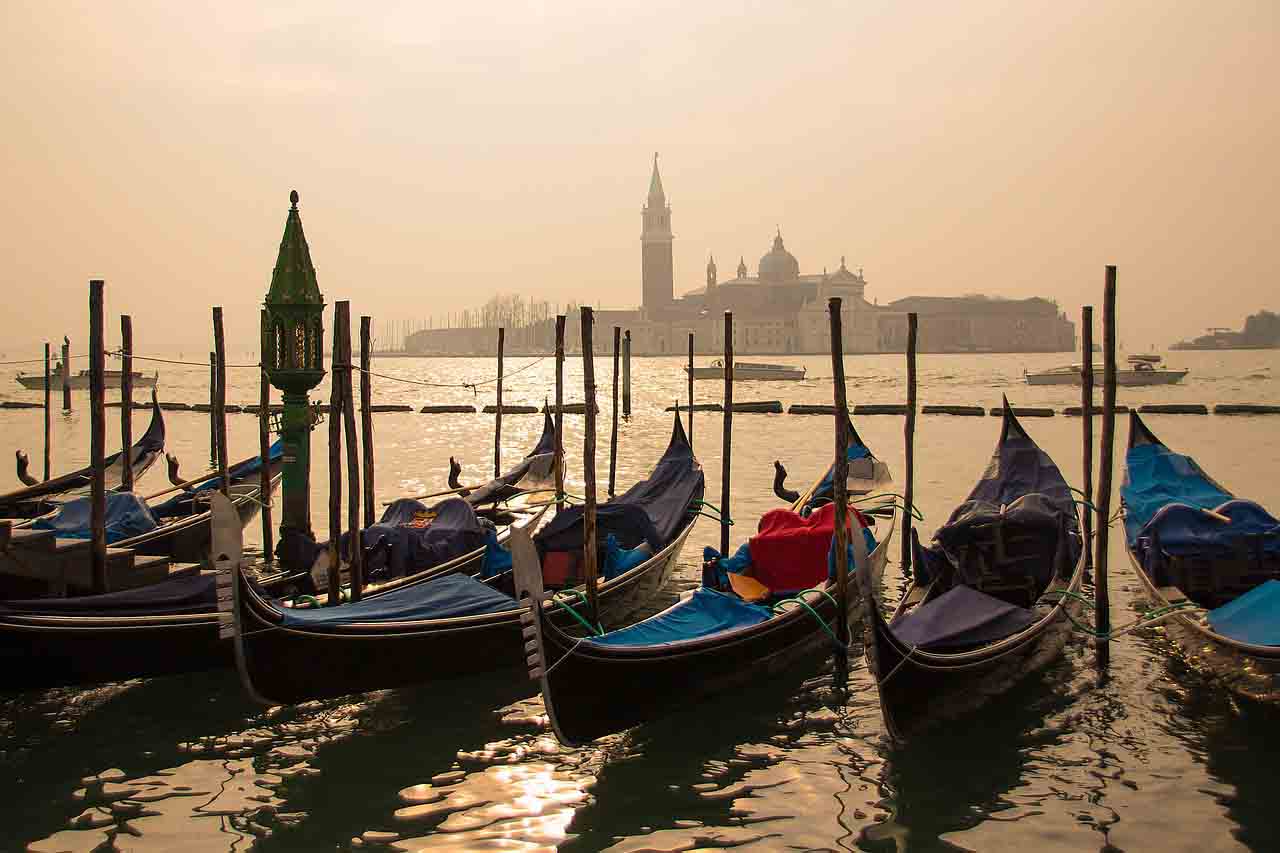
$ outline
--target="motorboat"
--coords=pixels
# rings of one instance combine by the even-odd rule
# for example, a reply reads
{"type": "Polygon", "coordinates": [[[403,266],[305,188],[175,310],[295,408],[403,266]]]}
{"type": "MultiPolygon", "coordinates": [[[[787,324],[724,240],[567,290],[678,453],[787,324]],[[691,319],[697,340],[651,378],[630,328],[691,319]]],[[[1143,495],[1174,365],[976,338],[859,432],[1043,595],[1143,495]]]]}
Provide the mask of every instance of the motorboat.
{"type": "MultiPolygon", "coordinates": [[[[789,365],[743,362],[735,360],[733,364],[733,377],[735,381],[744,380],[801,380],[805,378],[805,368],[789,365]]],[[[724,359],[717,359],[708,366],[692,368],[693,379],[724,379],[724,359]]]]}
{"type": "MultiPolygon", "coordinates": [[[[45,390],[45,378],[43,374],[27,374],[19,371],[15,379],[27,390],[45,390]]],[[[87,390],[90,386],[90,371],[82,370],[68,377],[66,384],[73,390],[87,390]]],[[[134,370],[132,374],[132,384],[135,389],[155,388],[158,380],[158,372],[148,376],[134,370]]],[[[49,377],[49,387],[51,391],[61,391],[64,384],[61,364],[57,364],[51,369],[49,377]]],[[[104,384],[106,388],[117,389],[121,387],[124,371],[106,370],[104,374],[104,384]]]]}
{"type": "MultiPolygon", "coordinates": [[[[1132,355],[1127,358],[1128,368],[1116,370],[1117,386],[1143,386],[1176,384],[1190,372],[1185,369],[1174,369],[1162,366],[1163,357],[1156,355],[1132,355]]],[[[1028,385],[1081,385],[1083,366],[1080,362],[1035,373],[1023,372],[1028,385]]],[[[1096,384],[1101,382],[1104,366],[1095,364],[1093,368],[1096,384]]]]}

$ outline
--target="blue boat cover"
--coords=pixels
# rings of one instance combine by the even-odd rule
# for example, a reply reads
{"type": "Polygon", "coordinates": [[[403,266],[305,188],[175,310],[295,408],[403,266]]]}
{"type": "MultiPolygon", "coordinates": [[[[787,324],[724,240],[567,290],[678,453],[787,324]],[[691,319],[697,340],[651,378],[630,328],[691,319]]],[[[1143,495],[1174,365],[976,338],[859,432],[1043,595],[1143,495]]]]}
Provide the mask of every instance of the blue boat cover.
{"type": "Polygon", "coordinates": [[[1174,503],[1161,508],[1139,532],[1135,548],[1144,552],[1152,540],[1158,541],[1162,552],[1179,556],[1193,555],[1230,557],[1244,553],[1260,557],[1264,554],[1273,555],[1280,553],[1280,522],[1254,501],[1236,499],[1217,506],[1213,511],[1230,519],[1229,524],[1209,515],[1201,508],[1183,503],[1174,503]]]}
{"type": "Polygon", "coordinates": [[[132,589],[97,595],[26,600],[11,600],[0,603],[0,612],[13,614],[74,616],[93,617],[172,615],[210,613],[216,610],[215,574],[210,573],[198,573],[132,589]]]}
{"type": "Polygon", "coordinates": [[[772,615],[767,607],[747,603],[734,596],[706,588],[697,588],[690,597],[681,601],[668,610],[628,627],[587,639],[586,643],[614,646],[635,646],[674,643],[703,637],[767,621],[772,615]]]}
{"type": "Polygon", "coordinates": [[[938,597],[903,614],[894,620],[890,627],[895,637],[905,645],[929,651],[990,643],[1019,632],[1036,621],[1033,611],[1003,601],[961,583],[938,597]]]}
{"type": "Polygon", "coordinates": [[[616,536],[610,534],[606,540],[605,549],[605,558],[603,564],[603,576],[605,580],[610,580],[644,563],[653,553],[651,549],[643,545],[630,549],[624,549],[618,544],[616,536]]]}
{"type": "Polygon", "coordinates": [[[466,575],[452,574],[443,577],[372,597],[331,607],[302,609],[280,608],[284,626],[317,628],[363,622],[422,621],[500,612],[516,609],[518,605],[513,598],[466,575]]]}
{"type": "MultiPolygon", "coordinates": [[[[192,496],[200,492],[213,490],[220,488],[220,478],[214,477],[195,485],[151,509],[156,518],[166,518],[190,515],[193,511],[192,496]]],[[[228,468],[228,478],[233,485],[251,481],[256,482],[262,466],[261,456],[257,455],[242,461],[228,468]]],[[[268,455],[273,463],[280,461],[283,456],[283,440],[278,440],[269,447],[268,455]]]]}
{"type": "Polygon", "coordinates": [[[1191,457],[1178,454],[1160,443],[1144,443],[1131,447],[1126,454],[1126,471],[1120,493],[1125,507],[1125,526],[1130,546],[1135,546],[1142,530],[1161,508],[1169,504],[1179,503],[1202,509],[1213,509],[1231,500],[1233,496],[1207,475],[1191,457]]]}
{"type": "MultiPolygon", "coordinates": [[[[694,456],[677,412],[668,448],[647,479],[635,484],[625,493],[597,507],[597,529],[601,552],[608,536],[613,535],[621,548],[632,549],[646,541],[655,552],[666,546],[689,521],[691,504],[704,496],[704,473],[694,456]]],[[[584,544],[583,509],[580,505],[559,514],[534,537],[541,556],[550,551],[580,551],[584,544]]]]}
{"type": "Polygon", "coordinates": [[[1280,646],[1280,581],[1272,579],[1259,585],[1227,604],[1209,611],[1206,616],[1210,625],[1217,633],[1235,640],[1256,645],[1280,646]]]}
{"type": "MultiPolygon", "coordinates": [[[[380,522],[364,530],[362,536],[366,557],[366,569],[371,572],[387,569],[387,577],[396,577],[436,566],[480,548],[486,544],[486,530],[467,501],[456,497],[447,499],[429,508],[417,500],[401,499],[394,502],[385,510],[380,522]]],[[[342,544],[344,553],[350,552],[345,534],[342,544]]]]}
{"type": "MultiPolygon", "coordinates": [[[[110,544],[152,531],[158,526],[158,521],[141,497],[131,492],[114,492],[106,494],[106,542],[110,544]]],[[[41,518],[33,524],[33,529],[54,530],[59,538],[89,539],[91,535],[91,503],[89,498],[79,498],[60,505],[56,513],[46,518],[41,518]]]]}

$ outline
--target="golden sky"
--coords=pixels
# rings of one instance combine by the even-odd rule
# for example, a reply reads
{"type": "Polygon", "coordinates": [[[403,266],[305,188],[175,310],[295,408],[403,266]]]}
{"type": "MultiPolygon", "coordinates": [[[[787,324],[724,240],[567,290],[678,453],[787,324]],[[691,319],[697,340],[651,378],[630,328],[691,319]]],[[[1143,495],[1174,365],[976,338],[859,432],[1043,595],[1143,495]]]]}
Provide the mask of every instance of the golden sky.
{"type": "Polygon", "coordinates": [[[34,353],[42,340],[84,336],[88,278],[106,278],[110,330],[121,312],[133,314],[137,347],[208,346],[210,305],[224,305],[232,349],[251,347],[292,188],[297,190],[323,293],[379,320],[459,310],[499,292],[625,308],[640,302],[640,214],[656,149],[673,213],[677,294],[701,286],[709,251],[729,276],[742,254],[753,271],[778,225],[806,274],[848,261],[866,268],[868,298],[985,293],[1056,298],[1074,320],[1082,303],[1100,304],[1104,263],[1119,265],[1121,338],[1131,347],[1159,346],[1277,305],[1280,168],[1280,2],[1260,2],[650,2],[267,4],[235,0],[214,4],[6,0],[0,7],[3,50],[0,270],[11,309],[0,313],[0,347],[10,358],[34,353]]]}

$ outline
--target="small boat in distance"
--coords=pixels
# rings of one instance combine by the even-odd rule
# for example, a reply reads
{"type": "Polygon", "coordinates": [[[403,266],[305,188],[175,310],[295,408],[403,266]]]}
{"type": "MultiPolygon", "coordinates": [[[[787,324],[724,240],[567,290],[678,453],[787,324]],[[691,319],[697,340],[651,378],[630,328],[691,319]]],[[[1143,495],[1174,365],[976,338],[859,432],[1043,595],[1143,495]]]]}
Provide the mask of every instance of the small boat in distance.
{"type": "MultiPolygon", "coordinates": [[[[27,374],[19,371],[15,379],[27,390],[44,390],[45,386],[44,374],[27,374]]],[[[69,376],[67,385],[73,390],[87,390],[90,386],[90,371],[82,370],[76,374],[69,376]]],[[[149,377],[135,370],[132,374],[134,389],[144,389],[157,387],[158,371],[149,377]]],[[[105,388],[120,389],[124,371],[113,370],[105,370],[104,375],[105,388]]],[[[63,386],[62,368],[60,362],[50,369],[49,390],[62,390],[63,386]]]]}
{"type": "MultiPolygon", "coordinates": [[[[801,380],[805,378],[805,368],[787,365],[735,361],[733,365],[733,376],[735,381],[742,380],[801,380]]],[[[692,368],[693,379],[724,379],[724,364],[722,359],[717,359],[708,366],[692,368]]]]}
{"type": "MultiPolygon", "coordinates": [[[[1185,369],[1173,369],[1160,366],[1163,360],[1159,355],[1132,355],[1127,358],[1129,369],[1117,369],[1117,386],[1143,386],[1175,384],[1183,379],[1189,371],[1185,369]]],[[[1028,385],[1080,385],[1082,381],[1082,363],[1074,363],[1036,373],[1023,372],[1028,385]]],[[[1103,370],[1102,365],[1094,364],[1095,383],[1100,381],[1103,370]]]]}

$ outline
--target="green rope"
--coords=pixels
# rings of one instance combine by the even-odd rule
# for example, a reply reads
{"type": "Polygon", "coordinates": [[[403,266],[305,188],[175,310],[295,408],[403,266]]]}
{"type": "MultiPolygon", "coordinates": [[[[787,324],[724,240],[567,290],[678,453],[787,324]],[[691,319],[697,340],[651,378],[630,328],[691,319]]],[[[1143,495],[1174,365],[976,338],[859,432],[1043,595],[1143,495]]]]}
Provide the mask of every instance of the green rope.
{"type": "Polygon", "coordinates": [[[802,598],[806,593],[815,592],[823,596],[838,609],[838,604],[832,596],[824,590],[815,587],[804,591],[798,595],[778,602],[770,609],[776,614],[787,604],[792,603],[797,604],[806,610],[818,623],[823,630],[830,638],[837,647],[841,645],[839,639],[818,613],[802,598]]]}
{"type": "Polygon", "coordinates": [[[721,510],[716,506],[707,501],[700,499],[694,499],[690,505],[706,507],[711,509],[717,513],[721,513],[721,510]]]}
{"type": "MultiPolygon", "coordinates": [[[[858,504],[870,500],[887,496],[892,497],[899,498],[901,502],[892,502],[892,506],[902,511],[907,511],[908,505],[905,496],[898,493],[888,492],[876,492],[876,493],[863,496],[849,500],[851,504],[858,504]]],[[[912,517],[918,521],[924,522],[924,515],[913,504],[909,507],[912,517]]]]}
{"type": "MultiPolygon", "coordinates": [[[[561,597],[557,596],[552,599],[556,604],[567,611],[589,632],[597,636],[602,636],[604,633],[600,626],[594,626],[583,617],[572,605],[565,601],[561,597]]],[[[575,589],[563,591],[571,594],[576,595],[581,599],[581,603],[586,603],[586,596],[582,591],[575,589]]]]}
{"type": "MultiPolygon", "coordinates": [[[[1099,631],[1094,627],[1083,624],[1076,619],[1070,610],[1064,608],[1063,612],[1076,628],[1087,635],[1096,639],[1110,641],[1118,638],[1154,620],[1158,620],[1178,612],[1196,607],[1193,601],[1186,600],[1143,611],[1141,611],[1137,619],[1119,628],[1106,632],[1099,631]]],[[[1072,598],[1092,608],[1096,605],[1090,599],[1071,590],[1053,590],[1046,593],[1046,596],[1056,594],[1061,597],[1055,601],[1060,601],[1064,598],[1072,598]]],[[[1056,599],[1046,599],[1052,603],[1056,599]]]]}
{"type": "Polygon", "coordinates": [[[304,594],[293,597],[291,604],[295,607],[300,603],[305,603],[315,607],[320,607],[320,602],[316,597],[304,594]]]}
{"type": "Polygon", "coordinates": [[[706,512],[695,510],[689,510],[688,514],[692,516],[702,516],[718,523],[730,526],[734,526],[734,521],[730,518],[725,517],[721,515],[713,515],[706,512]]]}

